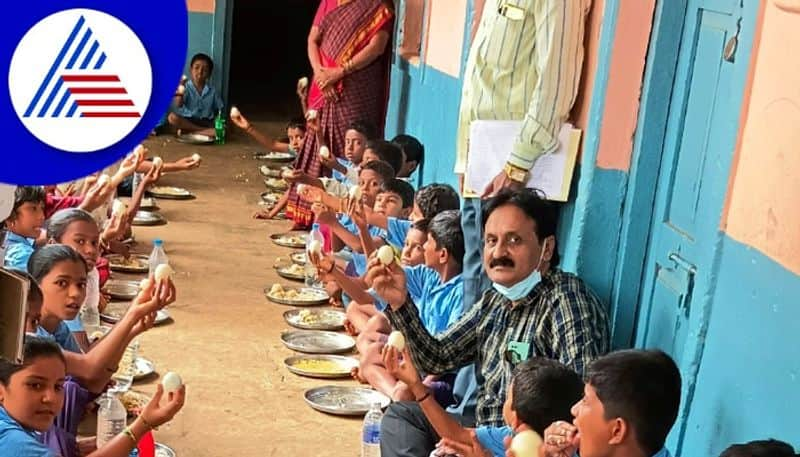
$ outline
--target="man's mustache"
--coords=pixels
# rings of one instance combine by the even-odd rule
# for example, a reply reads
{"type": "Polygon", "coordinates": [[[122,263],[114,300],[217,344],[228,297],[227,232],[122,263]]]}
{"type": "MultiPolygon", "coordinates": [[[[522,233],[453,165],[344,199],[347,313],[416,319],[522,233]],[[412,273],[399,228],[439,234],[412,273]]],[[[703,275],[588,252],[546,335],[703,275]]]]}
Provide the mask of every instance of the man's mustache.
{"type": "Polygon", "coordinates": [[[493,258],[490,262],[489,267],[492,268],[499,266],[512,268],[515,266],[513,261],[508,257],[502,257],[498,258],[493,258]]]}

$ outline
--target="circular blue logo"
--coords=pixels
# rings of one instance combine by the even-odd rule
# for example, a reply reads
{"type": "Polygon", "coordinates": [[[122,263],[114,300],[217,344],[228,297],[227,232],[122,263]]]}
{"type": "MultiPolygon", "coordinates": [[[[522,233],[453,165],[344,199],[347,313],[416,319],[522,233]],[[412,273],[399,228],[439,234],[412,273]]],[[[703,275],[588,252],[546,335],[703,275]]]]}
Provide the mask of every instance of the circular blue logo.
{"type": "Polygon", "coordinates": [[[184,0],[148,0],[136,2],[79,1],[51,1],[35,0],[25,4],[2,29],[2,60],[6,62],[8,89],[1,104],[2,125],[6,133],[0,169],[0,182],[19,184],[54,184],[82,177],[105,167],[132,151],[149,133],[168,108],[185,63],[187,44],[187,12],[184,0]]]}

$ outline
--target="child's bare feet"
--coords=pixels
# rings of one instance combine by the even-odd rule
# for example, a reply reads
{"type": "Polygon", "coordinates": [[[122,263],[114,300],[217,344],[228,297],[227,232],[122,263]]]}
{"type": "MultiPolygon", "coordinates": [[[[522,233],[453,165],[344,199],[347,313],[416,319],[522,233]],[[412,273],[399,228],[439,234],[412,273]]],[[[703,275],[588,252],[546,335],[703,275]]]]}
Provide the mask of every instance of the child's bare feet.
{"type": "Polygon", "coordinates": [[[393,401],[397,402],[402,401],[414,401],[415,399],[414,395],[405,383],[398,381],[393,391],[391,396],[393,401]]]}
{"type": "Polygon", "coordinates": [[[361,376],[360,369],[359,367],[356,367],[352,368],[350,373],[353,378],[357,381],[362,384],[368,384],[368,382],[365,378],[361,376]]]}

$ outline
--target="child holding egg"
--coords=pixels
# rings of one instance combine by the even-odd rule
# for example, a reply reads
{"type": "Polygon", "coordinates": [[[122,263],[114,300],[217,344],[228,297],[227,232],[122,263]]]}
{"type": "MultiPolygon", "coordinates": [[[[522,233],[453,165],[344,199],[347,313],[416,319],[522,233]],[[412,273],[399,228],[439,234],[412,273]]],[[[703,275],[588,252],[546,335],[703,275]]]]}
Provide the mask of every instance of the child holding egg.
{"type": "MultiPolygon", "coordinates": [[[[42,433],[47,437],[63,410],[74,407],[66,388],[69,365],[61,349],[52,341],[28,335],[25,340],[22,364],[16,364],[0,359],[0,397],[2,404],[0,408],[0,447],[7,455],[53,457],[70,457],[77,454],[74,449],[67,450],[48,446],[49,441],[42,442],[36,433],[42,433]]],[[[185,399],[185,387],[168,393],[159,385],[154,396],[147,404],[140,415],[118,435],[98,450],[87,455],[91,457],[127,457],[145,434],[171,420],[183,406],[185,399]]]]}
{"type": "Polygon", "coordinates": [[[45,442],[65,455],[74,456],[75,437],[78,424],[88,402],[105,389],[123,355],[126,348],[135,337],[152,327],[157,310],[174,300],[174,286],[168,281],[153,285],[142,291],[131,305],[128,311],[109,333],[85,354],[77,343],[65,322],[76,318],[85,297],[87,265],[82,256],[69,246],[49,243],[35,252],[29,260],[29,271],[40,287],[43,299],[37,328],[27,328],[39,336],[55,341],[63,350],[67,371],[72,376],[64,382],[64,389],[69,400],[66,407],[58,416],[54,427],[45,436],[45,442]]]}
{"type": "Polygon", "coordinates": [[[207,54],[199,53],[193,56],[190,62],[190,79],[182,80],[173,98],[173,107],[167,118],[169,124],[176,129],[188,132],[196,132],[214,138],[216,134],[213,123],[216,115],[223,109],[224,105],[221,97],[216,90],[209,82],[214,68],[214,62],[207,54]]]}
{"type": "Polygon", "coordinates": [[[577,373],[555,360],[539,357],[535,357],[523,362],[516,367],[508,387],[503,409],[504,426],[482,426],[475,429],[465,428],[438,403],[433,400],[431,389],[423,383],[412,361],[411,349],[387,345],[383,355],[383,361],[389,373],[409,386],[414,402],[408,405],[425,416],[441,439],[437,447],[442,455],[456,454],[465,457],[483,457],[488,454],[494,457],[506,457],[505,441],[517,433],[516,457],[537,457],[537,449],[545,430],[552,422],[571,419],[570,409],[583,395],[583,382],[577,373]]]}

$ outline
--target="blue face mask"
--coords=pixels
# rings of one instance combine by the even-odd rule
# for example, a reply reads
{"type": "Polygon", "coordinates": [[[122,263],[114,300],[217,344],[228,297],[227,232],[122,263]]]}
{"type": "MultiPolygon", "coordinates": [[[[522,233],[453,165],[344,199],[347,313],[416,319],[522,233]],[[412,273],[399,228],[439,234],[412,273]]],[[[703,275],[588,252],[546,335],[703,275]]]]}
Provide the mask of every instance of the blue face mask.
{"type": "Polygon", "coordinates": [[[540,271],[541,264],[545,250],[546,242],[543,245],[538,264],[535,270],[529,275],[521,281],[509,287],[504,286],[495,282],[493,286],[496,291],[511,301],[517,301],[525,297],[533,290],[535,286],[541,282],[541,275],[540,271]]]}

